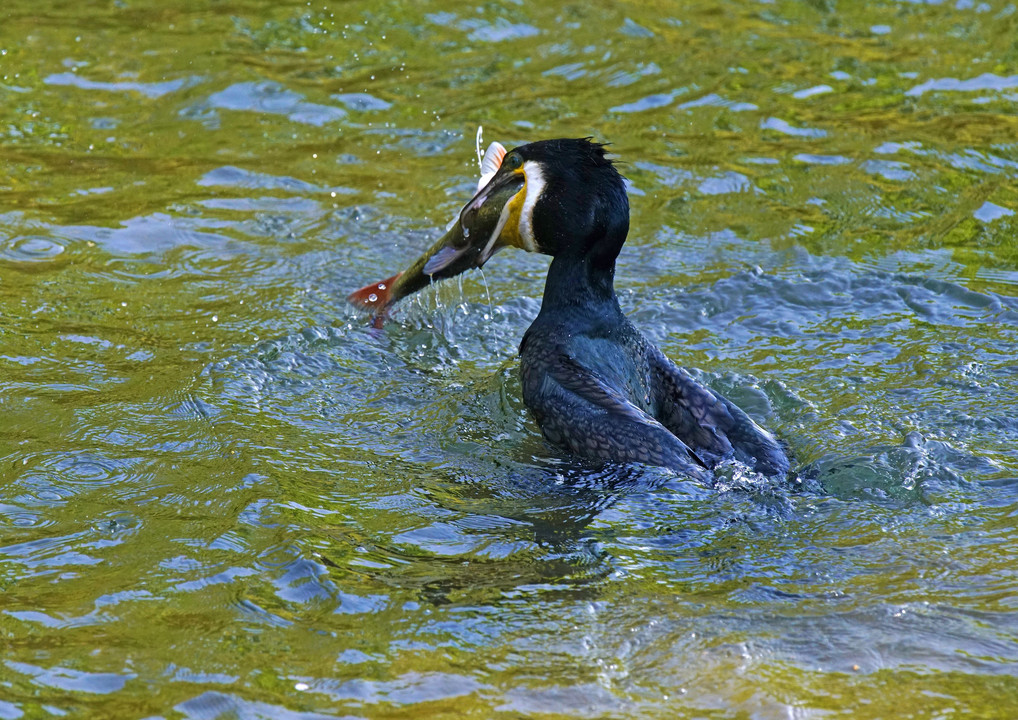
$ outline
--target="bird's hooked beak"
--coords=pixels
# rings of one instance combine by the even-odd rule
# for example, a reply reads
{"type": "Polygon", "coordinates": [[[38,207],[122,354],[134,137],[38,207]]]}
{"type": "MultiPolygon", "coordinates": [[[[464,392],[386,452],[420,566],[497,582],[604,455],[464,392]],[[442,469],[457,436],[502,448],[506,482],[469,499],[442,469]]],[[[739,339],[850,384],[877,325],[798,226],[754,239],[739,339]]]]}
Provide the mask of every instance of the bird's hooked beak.
{"type": "Polygon", "coordinates": [[[448,230],[439,249],[429,258],[422,272],[437,279],[450,277],[472,267],[482,267],[493,254],[503,247],[512,246],[526,249],[520,238],[519,221],[527,179],[521,167],[511,170],[501,167],[486,181],[482,175],[482,185],[477,193],[461,210],[457,219],[448,230]]]}

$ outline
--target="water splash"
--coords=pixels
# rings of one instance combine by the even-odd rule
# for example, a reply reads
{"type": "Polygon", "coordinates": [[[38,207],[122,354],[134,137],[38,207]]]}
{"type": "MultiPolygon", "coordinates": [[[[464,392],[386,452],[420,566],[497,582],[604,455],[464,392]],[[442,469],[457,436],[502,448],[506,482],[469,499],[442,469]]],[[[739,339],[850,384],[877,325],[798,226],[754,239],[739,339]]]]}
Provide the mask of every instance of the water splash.
{"type": "Polygon", "coordinates": [[[494,318],[494,312],[489,288],[483,268],[478,268],[479,273],[480,273],[486,296],[488,307],[488,313],[485,317],[485,320],[489,320],[494,318]]]}

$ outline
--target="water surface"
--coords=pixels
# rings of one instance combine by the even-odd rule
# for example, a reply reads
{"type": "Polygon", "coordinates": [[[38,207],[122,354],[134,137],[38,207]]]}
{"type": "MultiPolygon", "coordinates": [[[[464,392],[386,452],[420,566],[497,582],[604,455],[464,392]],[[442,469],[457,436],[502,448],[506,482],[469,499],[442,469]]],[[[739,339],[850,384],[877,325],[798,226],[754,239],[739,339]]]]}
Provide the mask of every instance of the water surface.
{"type": "Polygon", "coordinates": [[[1018,9],[1008,2],[450,2],[189,2],[186,10],[147,0],[81,5],[7,0],[0,12],[0,581],[0,717],[247,718],[760,718],[1013,717],[1018,711],[1018,550],[1013,540],[1018,503],[1018,44],[1018,9]],[[658,468],[582,466],[545,445],[521,401],[515,348],[538,309],[547,258],[504,252],[479,273],[422,294],[376,332],[342,302],[348,291],[392,274],[435,238],[475,183],[474,132],[509,145],[554,136],[590,136],[609,142],[629,180],[634,221],[616,276],[623,307],[656,343],[787,441],[798,461],[788,481],[763,481],[732,468],[708,488],[658,468]]]}

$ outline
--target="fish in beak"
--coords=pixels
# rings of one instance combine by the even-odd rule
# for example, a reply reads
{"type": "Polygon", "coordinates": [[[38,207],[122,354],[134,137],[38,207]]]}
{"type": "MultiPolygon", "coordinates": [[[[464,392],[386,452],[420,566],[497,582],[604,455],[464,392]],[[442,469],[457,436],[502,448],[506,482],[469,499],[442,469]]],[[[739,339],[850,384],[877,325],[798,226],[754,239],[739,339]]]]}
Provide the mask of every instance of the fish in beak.
{"type": "Polygon", "coordinates": [[[370,311],[377,327],[395,302],[428,286],[432,281],[452,278],[472,268],[481,267],[498,250],[509,245],[524,247],[519,241],[519,217],[526,180],[521,168],[509,169],[501,166],[507,150],[498,143],[491,143],[481,162],[481,176],[476,194],[463,208],[442,237],[404,271],[390,278],[355,291],[346,298],[353,305],[370,311]]]}

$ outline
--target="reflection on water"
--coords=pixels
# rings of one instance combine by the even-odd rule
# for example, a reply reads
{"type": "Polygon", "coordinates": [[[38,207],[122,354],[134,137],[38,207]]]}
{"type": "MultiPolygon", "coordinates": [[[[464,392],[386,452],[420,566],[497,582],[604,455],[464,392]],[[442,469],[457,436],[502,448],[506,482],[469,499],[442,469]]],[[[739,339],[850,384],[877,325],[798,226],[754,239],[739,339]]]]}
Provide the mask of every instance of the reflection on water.
{"type": "Polygon", "coordinates": [[[0,137],[7,169],[0,179],[0,629],[7,647],[0,668],[0,719],[62,716],[223,718],[410,717],[1012,717],[1018,645],[1012,528],[1018,505],[1018,300],[1015,9],[1008,3],[626,2],[603,6],[562,3],[191,3],[186,10],[149,2],[44,9],[18,0],[5,4],[0,51],[0,137]],[[432,242],[475,184],[475,127],[508,145],[553,136],[590,136],[611,142],[629,182],[634,223],[616,275],[623,307],[655,343],[788,441],[798,462],[792,477],[779,483],[726,467],[711,488],[651,467],[585,467],[546,446],[522,402],[515,361],[518,340],[538,310],[547,258],[505,252],[479,273],[411,299],[380,332],[342,303],[348,291],[390,274],[432,242]]]}

